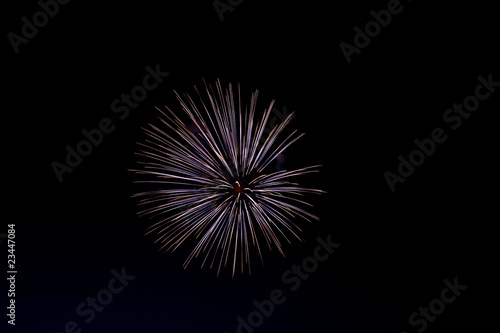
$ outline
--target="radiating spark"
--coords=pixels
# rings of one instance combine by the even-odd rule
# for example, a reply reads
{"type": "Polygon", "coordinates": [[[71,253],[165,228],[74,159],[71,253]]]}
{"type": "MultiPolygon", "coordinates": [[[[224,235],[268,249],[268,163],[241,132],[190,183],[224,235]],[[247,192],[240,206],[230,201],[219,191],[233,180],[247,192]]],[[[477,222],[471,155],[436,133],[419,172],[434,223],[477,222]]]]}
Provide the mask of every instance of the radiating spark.
{"type": "Polygon", "coordinates": [[[138,144],[139,168],[131,170],[145,179],[136,182],[155,185],[156,189],[138,193],[133,196],[139,198],[140,216],[150,216],[158,221],[148,227],[147,234],[155,232],[158,236],[156,242],[161,244],[161,248],[171,252],[192,236],[198,241],[184,264],[184,269],[195,258],[203,256],[202,267],[208,263],[211,268],[217,265],[217,272],[230,261],[234,275],[238,261],[243,273],[245,264],[250,272],[250,251],[254,248],[263,263],[261,246],[265,244],[270,250],[274,246],[283,256],[282,239],[290,243],[289,234],[300,240],[298,233],[302,230],[295,224],[296,216],[308,221],[320,219],[299,206],[312,206],[305,201],[298,198],[307,193],[320,194],[322,190],[301,187],[298,183],[291,183],[290,178],[316,172],[319,164],[294,170],[283,170],[266,173],[266,168],[293,143],[305,134],[294,131],[281,142],[278,138],[292,118],[293,112],[280,124],[276,125],[265,138],[264,132],[274,101],[264,111],[263,117],[259,120],[255,117],[258,90],[252,94],[249,108],[242,109],[239,84],[236,104],[231,83],[225,92],[217,79],[215,90],[205,83],[205,88],[209,103],[205,101],[196,87],[200,106],[186,93],[183,98],[175,93],[183,111],[194,125],[195,130],[186,125],[171,109],[160,110],[160,125],[149,124],[144,130],[146,139],[138,144]]]}

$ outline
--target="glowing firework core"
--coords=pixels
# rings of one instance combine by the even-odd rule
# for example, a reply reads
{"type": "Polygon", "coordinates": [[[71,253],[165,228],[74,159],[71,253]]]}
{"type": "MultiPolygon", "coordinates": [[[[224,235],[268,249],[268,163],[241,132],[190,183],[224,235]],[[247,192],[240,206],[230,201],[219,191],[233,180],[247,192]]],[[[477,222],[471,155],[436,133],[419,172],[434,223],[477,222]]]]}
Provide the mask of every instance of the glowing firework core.
{"type": "Polygon", "coordinates": [[[252,192],[252,190],[244,185],[243,181],[235,181],[233,191],[234,195],[239,196],[239,194],[244,193],[247,191],[252,192]]]}
{"type": "Polygon", "coordinates": [[[240,186],[238,181],[236,181],[234,186],[234,190],[235,194],[243,193],[245,189],[241,186],[240,186]]]}

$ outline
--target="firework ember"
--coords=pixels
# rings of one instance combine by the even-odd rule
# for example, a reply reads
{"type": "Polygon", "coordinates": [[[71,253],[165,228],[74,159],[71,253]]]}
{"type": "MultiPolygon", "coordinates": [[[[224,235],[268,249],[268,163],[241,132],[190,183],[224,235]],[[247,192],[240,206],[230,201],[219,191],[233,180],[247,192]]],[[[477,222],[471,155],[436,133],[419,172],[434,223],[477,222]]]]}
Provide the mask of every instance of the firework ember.
{"type": "Polygon", "coordinates": [[[220,269],[230,263],[234,275],[237,265],[243,273],[245,265],[250,270],[250,254],[255,251],[263,262],[262,247],[275,248],[283,255],[282,240],[289,242],[290,235],[300,240],[298,233],[302,230],[293,222],[298,218],[310,221],[319,218],[301,207],[312,206],[300,198],[306,193],[325,193],[321,190],[302,187],[297,183],[291,181],[294,177],[316,172],[319,165],[292,170],[269,170],[278,156],[303,135],[294,131],[284,139],[278,139],[292,118],[293,112],[280,124],[275,126],[265,137],[264,132],[274,101],[264,110],[262,118],[256,119],[257,90],[252,94],[249,106],[242,108],[239,84],[236,101],[231,84],[225,92],[218,80],[215,87],[205,84],[206,101],[195,86],[198,97],[197,103],[186,93],[183,98],[175,93],[183,111],[192,124],[187,125],[170,109],[160,110],[159,122],[144,128],[146,136],[144,142],[138,143],[138,169],[131,170],[140,178],[139,182],[154,187],[133,196],[139,198],[140,214],[154,218],[154,223],[148,227],[147,234],[156,233],[162,249],[173,251],[188,239],[194,239],[194,248],[184,263],[184,268],[196,257],[203,256],[202,267],[209,262],[211,268],[215,265],[220,269]]]}

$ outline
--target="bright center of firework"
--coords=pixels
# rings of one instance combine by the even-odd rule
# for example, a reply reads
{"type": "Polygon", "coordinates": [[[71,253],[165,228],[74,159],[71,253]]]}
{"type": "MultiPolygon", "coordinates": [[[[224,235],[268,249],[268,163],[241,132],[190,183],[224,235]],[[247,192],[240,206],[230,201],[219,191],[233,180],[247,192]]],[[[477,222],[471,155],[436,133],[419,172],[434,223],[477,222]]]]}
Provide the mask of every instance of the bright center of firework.
{"type": "Polygon", "coordinates": [[[234,187],[234,191],[236,195],[237,194],[244,192],[244,187],[238,185],[238,183],[235,183],[234,187]]]}
{"type": "Polygon", "coordinates": [[[252,192],[252,190],[248,187],[246,186],[242,180],[237,180],[234,182],[233,193],[234,195],[238,196],[241,194],[246,192],[247,193],[252,192]]]}
{"type": "Polygon", "coordinates": [[[245,193],[245,191],[249,191],[251,192],[252,190],[244,185],[243,181],[239,180],[237,180],[234,182],[233,193],[234,195],[238,196],[242,193],[245,193]]]}

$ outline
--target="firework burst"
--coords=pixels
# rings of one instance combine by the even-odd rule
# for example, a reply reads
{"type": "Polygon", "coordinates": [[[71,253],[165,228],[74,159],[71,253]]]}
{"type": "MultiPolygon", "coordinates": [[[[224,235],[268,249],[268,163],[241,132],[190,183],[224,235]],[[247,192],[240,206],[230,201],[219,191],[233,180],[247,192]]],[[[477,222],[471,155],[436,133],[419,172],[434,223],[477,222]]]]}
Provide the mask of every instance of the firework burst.
{"type": "Polygon", "coordinates": [[[316,172],[318,165],[292,170],[266,171],[280,154],[303,135],[294,131],[282,141],[279,137],[292,118],[293,113],[265,134],[266,125],[274,103],[274,99],[258,121],[255,114],[258,90],[252,94],[250,104],[242,109],[239,84],[236,102],[231,84],[225,92],[218,80],[215,87],[204,85],[208,99],[208,104],[195,86],[199,100],[197,105],[187,93],[183,98],[176,93],[180,105],[192,124],[188,126],[170,109],[160,110],[159,125],[150,124],[145,129],[146,139],[138,144],[140,148],[137,152],[139,168],[131,170],[143,179],[137,183],[149,183],[154,189],[134,194],[139,198],[140,214],[154,217],[156,222],[148,227],[147,234],[155,232],[162,249],[173,251],[188,239],[196,239],[194,248],[184,263],[184,269],[194,257],[203,256],[202,267],[209,262],[211,267],[218,265],[218,275],[222,266],[232,265],[233,277],[237,266],[241,265],[241,272],[247,266],[250,273],[250,253],[255,250],[263,263],[262,246],[276,247],[283,256],[282,240],[289,242],[290,235],[300,240],[298,233],[302,230],[293,222],[298,217],[310,221],[319,218],[301,207],[311,205],[301,199],[304,193],[325,193],[321,190],[302,187],[290,181],[293,177],[316,172]]]}

